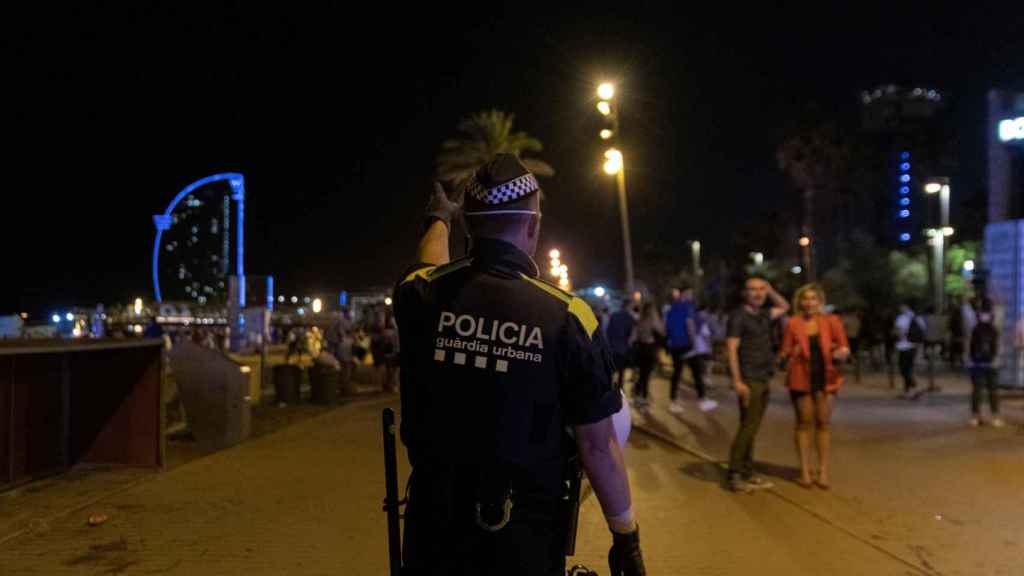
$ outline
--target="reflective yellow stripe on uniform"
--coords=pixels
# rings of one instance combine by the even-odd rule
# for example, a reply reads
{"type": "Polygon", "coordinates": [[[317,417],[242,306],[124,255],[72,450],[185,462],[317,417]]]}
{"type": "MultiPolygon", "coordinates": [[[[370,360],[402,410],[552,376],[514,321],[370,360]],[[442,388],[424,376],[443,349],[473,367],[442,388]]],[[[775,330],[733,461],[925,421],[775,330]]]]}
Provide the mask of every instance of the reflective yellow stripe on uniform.
{"type": "Polygon", "coordinates": [[[470,265],[472,261],[470,258],[462,258],[449,263],[438,266],[425,266],[410,273],[401,283],[404,284],[418,278],[428,282],[435,280],[445,275],[470,265]]]}
{"type": "Polygon", "coordinates": [[[580,322],[588,336],[592,338],[594,332],[599,325],[599,323],[590,306],[583,300],[554,286],[537,279],[532,278],[524,274],[520,274],[522,278],[531,284],[567,304],[569,313],[575,316],[580,322]]]}
{"type": "Polygon", "coordinates": [[[407,276],[401,283],[404,284],[413,280],[418,277],[426,281],[429,281],[429,275],[433,270],[437,268],[436,266],[427,266],[414,271],[407,276]]]}

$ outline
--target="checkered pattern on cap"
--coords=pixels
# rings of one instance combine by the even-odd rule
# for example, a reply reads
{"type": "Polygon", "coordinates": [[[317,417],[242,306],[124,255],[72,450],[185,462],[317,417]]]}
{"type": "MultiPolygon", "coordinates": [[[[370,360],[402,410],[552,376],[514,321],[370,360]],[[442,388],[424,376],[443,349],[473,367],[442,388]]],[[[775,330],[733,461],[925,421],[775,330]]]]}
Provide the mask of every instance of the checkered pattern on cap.
{"type": "Polygon", "coordinates": [[[539,189],[539,185],[533,174],[528,173],[510,181],[488,189],[483,187],[474,175],[467,184],[467,193],[476,200],[488,205],[499,205],[519,199],[528,195],[539,189]]]}

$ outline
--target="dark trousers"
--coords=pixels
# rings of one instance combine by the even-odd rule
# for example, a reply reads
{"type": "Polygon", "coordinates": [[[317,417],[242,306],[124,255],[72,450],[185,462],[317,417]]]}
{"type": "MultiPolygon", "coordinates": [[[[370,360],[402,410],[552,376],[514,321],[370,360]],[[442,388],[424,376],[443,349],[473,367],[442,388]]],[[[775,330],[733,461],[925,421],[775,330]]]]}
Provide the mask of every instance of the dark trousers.
{"type": "Polygon", "coordinates": [[[768,404],[770,396],[769,380],[748,379],[743,382],[750,388],[749,403],[746,404],[739,398],[740,418],[739,429],[731,447],[729,466],[730,473],[748,477],[753,474],[753,454],[755,439],[768,404]]]}
{"type": "Polygon", "coordinates": [[[916,382],[913,374],[917,351],[917,347],[907,350],[900,350],[898,359],[900,372],[904,380],[904,390],[908,392],[916,387],[916,382]]]}
{"type": "Polygon", "coordinates": [[[698,354],[687,359],[687,363],[690,368],[698,398],[704,399],[706,395],[706,386],[704,380],[705,366],[706,356],[698,354]]]}
{"type": "Polygon", "coordinates": [[[1000,412],[1000,402],[997,381],[997,369],[990,367],[971,367],[970,372],[973,387],[971,401],[972,412],[975,416],[980,415],[983,392],[987,389],[989,397],[989,402],[991,414],[996,417],[1000,412]]]}
{"type": "Polygon", "coordinates": [[[670,385],[670,399],[675,401],[677,397],[679,385],[686,360],[685,355],[690,351],[691,347],[684,348],[675,348],[669,349],[673,365],[673,372],[670,385]]]}
{"type": "Polygon", "coordinates": [[[612,356],[613,358],[613,362],[616,374],[614,375],[617,380],[617,387],[622,388],[624,384],[625,372],[630,363],[629,352],[613,352],[612,356]]]}
{"type": "Polygon", "coordinates": [[[640,343],[638,349],[638,359],[639,376],[637,381],[634,386],[633,396],[646,399],[648,396],[648,383],[657,361],[657,345],[653,343],[649,344],[640,343]]]}

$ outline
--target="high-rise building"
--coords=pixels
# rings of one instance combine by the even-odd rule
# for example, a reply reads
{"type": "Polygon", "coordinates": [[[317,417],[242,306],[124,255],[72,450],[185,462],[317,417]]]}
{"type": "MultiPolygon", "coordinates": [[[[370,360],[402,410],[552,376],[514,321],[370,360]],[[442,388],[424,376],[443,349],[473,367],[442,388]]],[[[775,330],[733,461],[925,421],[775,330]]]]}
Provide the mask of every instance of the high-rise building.
{"type": "Polygon", "coordinates": [[[956,167],[952,150],[952,139],[943,96],[937,90],[921,87],[908,88],[894,85],[886,85],[861,93],[861,140],[863,144],[863,157],[859,158],[863,172],[860,178],[858,221],[854,225],[868,231],[891,247],[907,247],[927,241],[922,230],[934,224],[928,216],[930,206],[923,189],[926,179],[934,177],[953,177],[956,167]]]}
{"type": "Polygon", "coordinates": [[[152,262],[155,297],[159,301],[191,301],[200,304],[225,304],[229,295],[229,277],[235,275],[243,278],[244,186],[241,174],[218,174],[195,182],[180,192],[162,214],[154,216],[157,231],[152,262]]]}

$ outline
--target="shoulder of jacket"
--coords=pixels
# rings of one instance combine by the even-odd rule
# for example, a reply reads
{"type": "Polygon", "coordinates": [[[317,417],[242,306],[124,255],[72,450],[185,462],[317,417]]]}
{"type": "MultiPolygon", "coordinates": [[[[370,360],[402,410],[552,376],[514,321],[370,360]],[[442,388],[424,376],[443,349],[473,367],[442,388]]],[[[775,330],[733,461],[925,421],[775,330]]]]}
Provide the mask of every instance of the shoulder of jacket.
{"type": "Polygon", "coordinates": [[[417,279],[429,282],[433,281],[446,275],[469,266],[472,261],[470,257],[464,257],[442,265],[428,265],[418,268],[407,275],[400,284],[407,283],[417,279]]]}
{"type": "Polygon", "coordinates": [[[522,273],[519,277],[529,284],[566,305],[568,313],[576,317],[584,329],[588,337],[592,338],[595,331],[600,324],[591,307],[584,300],[541,279],[533,278],[522,273]]]}

